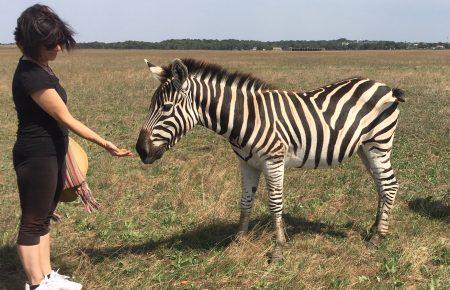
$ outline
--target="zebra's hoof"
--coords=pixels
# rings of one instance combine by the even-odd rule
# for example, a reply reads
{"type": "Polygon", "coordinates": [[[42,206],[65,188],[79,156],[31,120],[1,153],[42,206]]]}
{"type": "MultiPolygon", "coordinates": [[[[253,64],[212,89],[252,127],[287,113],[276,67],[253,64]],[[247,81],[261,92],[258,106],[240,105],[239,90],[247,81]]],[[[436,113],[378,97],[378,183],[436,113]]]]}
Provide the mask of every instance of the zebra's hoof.
{"type": "Polygon", "coordinates": [[[384,238],[384,237],[376,233],[374,234],[373,234],[367,242],[367,244],[369,248],[378,249],[382,242],[384,238]]]}
{"type": "Polygon", "coordinates": [[[247,234],[247,232],[242,231],[238,231],[234,237],[234,241],[237,242],[239,242],[246,238],[247,234]]]}
{"type": "Polygon", "coordinates": [[[269,257],[269,263],[271,263],[283,261],[284,257],[283,256],[283,251],[282,247],[278,246],[276,246],[272,252],[269,257]]]}

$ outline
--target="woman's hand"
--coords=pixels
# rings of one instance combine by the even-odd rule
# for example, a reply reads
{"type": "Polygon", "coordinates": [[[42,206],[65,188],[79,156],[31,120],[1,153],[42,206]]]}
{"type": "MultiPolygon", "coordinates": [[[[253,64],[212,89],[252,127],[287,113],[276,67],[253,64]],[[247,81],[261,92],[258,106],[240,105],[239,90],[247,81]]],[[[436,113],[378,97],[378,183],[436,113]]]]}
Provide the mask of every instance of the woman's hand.
{"type": "Polygon", "coordinates": [[[106,141],[104,147],[112,156],[123,157],[133,156],[133,153],[130,151],[126,149],[120,149],[110,141],[106,141]]]}

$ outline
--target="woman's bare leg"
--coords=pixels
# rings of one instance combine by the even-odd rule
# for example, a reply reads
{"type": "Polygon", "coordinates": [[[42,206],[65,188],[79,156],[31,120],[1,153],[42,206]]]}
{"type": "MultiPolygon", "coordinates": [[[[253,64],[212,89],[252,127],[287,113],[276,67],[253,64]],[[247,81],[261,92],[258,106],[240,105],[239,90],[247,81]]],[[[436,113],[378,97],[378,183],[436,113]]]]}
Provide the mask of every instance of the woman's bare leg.
{"type": "Polygon", "coordinates": [[[28,246],[24,245],[17,245],[17,249],[22,265],[27,277],[30,284],[32,285],[36,285],[40,283],[44,277],[44,275],[41,269],[40,246],[39,244],[37,245],[32,245],[28,246]]]}
{"type": "Polygon", "coordinates": [[[50,274],[52,269],[51,267],[50,258],[50,236],[48,232],[46,235],[40,237],[39,249],[40,255],[40,267],[43,274],[46,275],[50,274]]]}

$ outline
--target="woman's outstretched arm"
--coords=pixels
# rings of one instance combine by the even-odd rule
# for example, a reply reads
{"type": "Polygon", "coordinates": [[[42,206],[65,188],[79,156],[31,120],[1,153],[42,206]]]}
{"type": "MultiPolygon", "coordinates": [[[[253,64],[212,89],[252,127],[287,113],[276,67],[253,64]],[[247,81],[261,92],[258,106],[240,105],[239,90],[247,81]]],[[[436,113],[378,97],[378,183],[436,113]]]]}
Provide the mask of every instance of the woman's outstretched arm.
{"type": "Polygon", "coordinates": [[[120,157],[129,156],[133,156],[132,152],[126,149],[120,149],[111,142],[106,140],[82,123],[73,117],[55,89],[42,89],[31,94],[32,99],[46,112],[56,120],[81,137],[99,145],[109,151],[111,155],[120,157]]]}

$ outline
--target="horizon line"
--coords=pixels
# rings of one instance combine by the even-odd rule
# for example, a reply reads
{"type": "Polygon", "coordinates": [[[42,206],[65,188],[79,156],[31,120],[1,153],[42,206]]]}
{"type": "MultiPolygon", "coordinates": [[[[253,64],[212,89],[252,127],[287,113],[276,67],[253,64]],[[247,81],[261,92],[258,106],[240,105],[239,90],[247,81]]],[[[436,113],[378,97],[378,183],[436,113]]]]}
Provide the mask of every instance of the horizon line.
{"type": "MultiPolygon", "coordinates": [[[[363,39],[349,39],[343,37],[335,39],[322,39],[314,40],[298,39],[276,40],[271,40],[267,41],[263,40],[245,39],[239,39],[231,38],[225,39],[203,38],[175,38],[158,41],[134,40],[128,39],[130,40],[114,41],[101,41],[97,40],[89,41],[76,42],[77,44],[92,43],[96,42],[99,43],[111,44],[116,43],[132,42],[155,43],[159,43],[168,41],[181,40],[206,41],[249,41],[266,43],[277,42],[302,41],[308,42],[327,41],[338,41],[336,40],[359,42],[367,42],[365,41],[374,42],[383,42],[406,43],[428,43],[426,44],[435,43],[450,43],[450,42],[446,41],[434,41],[430,42],[426,41],[405,41],[385,40],[381,39],[377,40],[363,39]]],[[[15,45],[15,42],[3,43],[0,42],[0,45],[15,45]]]]}

